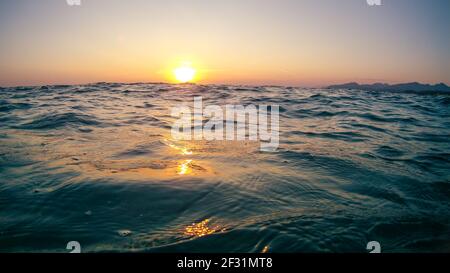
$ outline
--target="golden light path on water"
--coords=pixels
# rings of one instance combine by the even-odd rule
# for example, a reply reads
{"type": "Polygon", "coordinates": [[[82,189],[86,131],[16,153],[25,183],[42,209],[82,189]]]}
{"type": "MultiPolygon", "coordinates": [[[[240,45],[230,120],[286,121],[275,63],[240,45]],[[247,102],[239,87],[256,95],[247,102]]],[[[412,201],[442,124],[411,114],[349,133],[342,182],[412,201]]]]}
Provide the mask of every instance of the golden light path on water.
{"type": "MultiPolygon", "coordinates": [[[[211,219],[209,218],[196,223],[193,223],[185,228],[184,235],[195,237],[201,237],[209,235],[214,233],[218,231],[222,231],[225,229],[221,229],[219,225],[211,226],[210,223],[211,219]]],[[[191,165],[194,161],[191,159],[187,159],[181,163],[178,167],[178,175],[187,175],[192,173],[192,169],[191,165]]],[[[168,142],[168,140],[164,139],[168,146],[178,151],[182,155],[193,155],[192,151],[186,147],[178,146],[172,143],[168,142]]]]}

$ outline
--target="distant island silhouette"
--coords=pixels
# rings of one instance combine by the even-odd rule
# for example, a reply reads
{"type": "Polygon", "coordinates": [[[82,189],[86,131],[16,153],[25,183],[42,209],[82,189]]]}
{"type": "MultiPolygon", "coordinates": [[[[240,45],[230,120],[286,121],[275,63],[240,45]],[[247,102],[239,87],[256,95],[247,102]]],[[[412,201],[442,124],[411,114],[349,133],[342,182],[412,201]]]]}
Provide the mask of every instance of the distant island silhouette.
{"type": "Polygon", "coordinates": [[[348,83],[337,85],[331,85],[326,88],[333,89],[355,89],[371,91],[385,91],[402,92],[406,91],[417,92],[450,92],[450,87],[443,83],[435,84],[436,85],[418,83],[418,82],[407,83],[395,84],[392,85],[384,83],[364,84],[359,84],[355,82],[348,83]]]}

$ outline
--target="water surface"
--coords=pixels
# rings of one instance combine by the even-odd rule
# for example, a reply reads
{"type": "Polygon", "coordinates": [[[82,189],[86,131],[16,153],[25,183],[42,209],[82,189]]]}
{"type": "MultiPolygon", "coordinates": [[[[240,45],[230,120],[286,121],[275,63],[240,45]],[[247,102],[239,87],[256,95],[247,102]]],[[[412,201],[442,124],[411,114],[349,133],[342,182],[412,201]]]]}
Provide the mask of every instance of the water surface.
{"type": "Polygon", "coordinates": [[[443,94],[422,95],[418,94],[294,88],[210,85],[126,84],[97,83],[89,85],[0,88],[0,252],[67,252],[66,245],[68,241],[80,241],[83,251],[228,252],[366,252],[366,243],[373,240],[380,241],[383,252],[450,252],[450,96],[443,94]],[[170,115],[172,106],[192,102],[195,96],[202,96],[205,104],[280,104],[280,146],[276,153],[261,152],[256,142],[176,141],[171,138],[170,129],[175,119],[170,115]]]}

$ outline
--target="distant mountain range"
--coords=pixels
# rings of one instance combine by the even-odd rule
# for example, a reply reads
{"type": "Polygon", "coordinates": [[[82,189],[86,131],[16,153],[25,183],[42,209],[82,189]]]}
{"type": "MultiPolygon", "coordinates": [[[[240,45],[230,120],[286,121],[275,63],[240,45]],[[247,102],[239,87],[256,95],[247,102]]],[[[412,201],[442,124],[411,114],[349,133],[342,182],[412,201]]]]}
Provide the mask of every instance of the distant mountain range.
{"type": "Polygon", "coordinates": [[[396,84],[392,85],[384,83],[366,84],[359,84],[355,82],[343,84],[337,85],[333,85],[326,87],[332,89],[355,89],[373,91],[391,91],[398,92],[402,91],[421,92],[450,92],[450,87],[443,83],[433,85],[427,84],[422,84],[417,82],[396,84]]]}

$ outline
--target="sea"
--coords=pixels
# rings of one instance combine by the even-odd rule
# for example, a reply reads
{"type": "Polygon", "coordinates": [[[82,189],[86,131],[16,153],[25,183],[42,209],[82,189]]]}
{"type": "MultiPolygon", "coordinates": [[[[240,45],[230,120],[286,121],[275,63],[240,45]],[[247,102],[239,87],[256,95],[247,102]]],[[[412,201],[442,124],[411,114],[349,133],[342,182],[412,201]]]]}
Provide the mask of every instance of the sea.
{"type": "Polygon", "coordinates": [[[139,83],[94,83],[96,84],[0,88],[0,252],[70,252],[66,244],[78,241],[82,252],[225,252],[262,253],[318,252],[322,253],[355,252],[368,253],[368,242],[378,242],[382,252],[450,252],[450,94],[441,93],[379,92],[358,90],[263,86],[139,83]],[[279,105],[279,146],[275,151],[264,152],[257,141],[177,140],[171,136],[171,128],[176,119],[171,113],[173,107],[192,104],[195,97],[201,96],[206,105],[279,105]]]}

